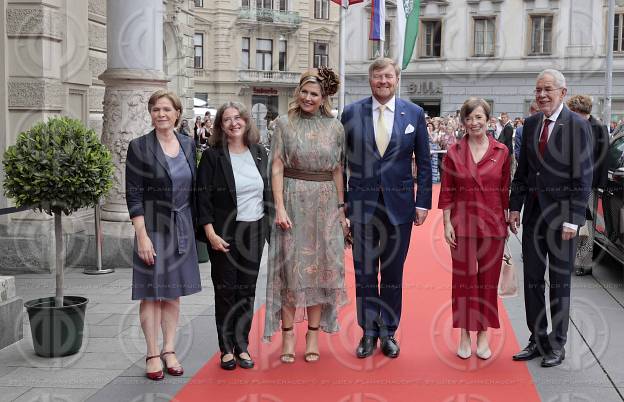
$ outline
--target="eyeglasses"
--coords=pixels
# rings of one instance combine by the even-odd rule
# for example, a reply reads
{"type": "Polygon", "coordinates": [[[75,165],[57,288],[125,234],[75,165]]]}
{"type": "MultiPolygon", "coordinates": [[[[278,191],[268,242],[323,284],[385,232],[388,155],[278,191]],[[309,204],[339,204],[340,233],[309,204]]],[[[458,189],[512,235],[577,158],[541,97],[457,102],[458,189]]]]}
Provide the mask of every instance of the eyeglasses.
{"type": "Polygon", "coordinates": [[[551,93],[557,90],[562,89],[562,87],[557,87],[555,88],[537,88],[533,91],[534,95],[538,96],[542,94],[543,93],[551,93]]]}
{"type": "Polygon", "coordinates": [[[222,124],[224,125],[229,124],[233,124],[238,123],[243,120],[241,116],[239,115],[237,115],[232,117],[226,118],[222,118],[222,124]]]}

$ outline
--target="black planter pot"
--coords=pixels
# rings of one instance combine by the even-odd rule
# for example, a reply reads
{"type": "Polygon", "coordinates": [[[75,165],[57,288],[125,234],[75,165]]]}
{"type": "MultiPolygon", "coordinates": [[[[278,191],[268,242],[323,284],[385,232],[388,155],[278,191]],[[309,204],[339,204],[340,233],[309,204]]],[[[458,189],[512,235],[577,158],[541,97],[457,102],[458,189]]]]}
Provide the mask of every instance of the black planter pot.
{"type": "Polygon", "coordinates": [[[65,296],[63,306],[58,308],[54,306],[54,297],[42,298],[28,301],[24,304],[28,313],[31,329],[33,345],[36,354],[45,357],[57,357],[71,355],[77,353],[82,345],[85,312],[88,299],[83,297],[75,296],[65,296]]]}

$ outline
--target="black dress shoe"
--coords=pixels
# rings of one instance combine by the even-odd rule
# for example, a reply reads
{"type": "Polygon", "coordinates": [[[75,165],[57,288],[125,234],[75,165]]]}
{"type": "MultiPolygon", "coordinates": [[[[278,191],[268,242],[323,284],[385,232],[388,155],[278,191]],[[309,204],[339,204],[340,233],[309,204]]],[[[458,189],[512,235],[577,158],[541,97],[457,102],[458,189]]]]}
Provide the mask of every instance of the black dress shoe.
{"type": "Polygon", "coordinates": [[[227,353],[222,353],[221,355],[220,366],[222,369],[227,370],[234,370],[236,367],[236,359],[234,358],[230,359],[232,360],[224,361],[223,358],[226,354],[227,353]]]}
{"type": "Polygon", "coordinates": [[[241,354],[244,353],[250,354],[248,352],[244,351],[240,353],[239,353],[236,359],[238,363],[239,366],[244,369],[250,369],[254,367],[254,362],[251,358],[247,359],[241,357],[241,354]]]}
{"type": "Polygon", "coordinates": [[[541,364],[542,367],[554,367],[560,365],[565,358],[565,349],[561,348],[563,349],[557,350],[553,350],[546,354],[543,358],[541,364]]]}
{"type": "Polygon", "coordinates": [[[390,358],[396,358],[399,356],[400,350],[397,340],[393,336],[381,337],[381,347],[382,353],[386,356],[390,358]]]}
{"type": "Polygon", "coordinates": [[[373,336],[368,336],[364,335],[361,339],[356,350],[356,354],[358,358],[364,358],[372,355],[377,345],[377,337],[373,336]]]}
{"type": "Polygon", "coordinates": [[[531,360],[537,357],[542,356],[537,345],[535,342],[531,341],[523,350],[513,356],[512,359],[515,361],[526,361],[531,360]]]}

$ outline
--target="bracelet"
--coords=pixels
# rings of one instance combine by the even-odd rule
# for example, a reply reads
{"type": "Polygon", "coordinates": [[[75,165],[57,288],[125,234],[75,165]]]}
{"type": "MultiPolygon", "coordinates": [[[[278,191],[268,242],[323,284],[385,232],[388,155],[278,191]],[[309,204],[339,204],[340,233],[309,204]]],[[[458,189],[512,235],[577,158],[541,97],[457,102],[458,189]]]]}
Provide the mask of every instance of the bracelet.
{"type": "Polygon", "coordinates": [[[337,206],[338,209],[343,208],[345,207],[345,203],[338,203],[337,206]]]}

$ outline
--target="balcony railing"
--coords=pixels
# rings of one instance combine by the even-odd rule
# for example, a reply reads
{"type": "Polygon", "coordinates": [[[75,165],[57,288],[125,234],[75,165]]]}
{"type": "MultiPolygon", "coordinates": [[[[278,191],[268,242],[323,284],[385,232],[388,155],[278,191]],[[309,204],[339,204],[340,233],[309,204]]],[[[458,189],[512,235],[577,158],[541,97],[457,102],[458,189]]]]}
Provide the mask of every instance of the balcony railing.
{"type": "Polygon", "coordinates": [[[194,78],[200,80],[208,80],[210,77],[210,72],[209,70],[201,69],[195,69],[194,72],[194,78]]]}
{"type": "Polygon", "coordinates": [[[299,72],[274,71],[264,70],[239,70],[239,81],[250,82],[271,82],[278,83],[297,84],[299,79],[299,72]]]}
{"type": "Polygon", "coordinates": [[[301,17],[298,12],[288,11],[284,11],[260,8],[239,8],[239,15],[238,19],[241,21],[267,22],[277,24],[294,26],[298,27],[301,23],[301,17]]]}

